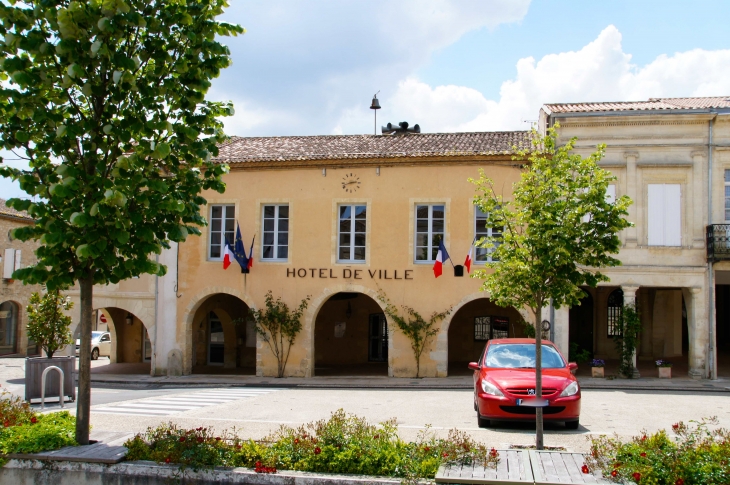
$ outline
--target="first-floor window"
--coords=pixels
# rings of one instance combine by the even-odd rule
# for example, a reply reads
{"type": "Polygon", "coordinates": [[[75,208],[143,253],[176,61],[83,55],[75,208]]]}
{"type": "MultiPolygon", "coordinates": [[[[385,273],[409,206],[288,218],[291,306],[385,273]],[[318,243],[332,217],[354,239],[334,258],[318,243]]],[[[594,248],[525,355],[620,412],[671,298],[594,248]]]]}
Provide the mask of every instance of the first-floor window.
{"type": "Polygon", "coordinates": [[[339,210],[338,241],[338,262],[364,262],[366,251],[366,237],[367,209],[366,205],[340,205],[339,210]]]}
{"type": "Polygon", "coordinates": [[[483,212],[479,207],[475,207],[475,231],[476,241],[478,241],[482,238],[494,238],[490,240],[494,246],[490,248],[476,248],[475,262],[491,262],[496,260],[492,258],[492,254],[501,242],[503,227],[486,227],[486,223],[488,214],[483,212]]]}
{"type": "Polygon", "coordinates": [[[289,205],[263,205],[263,232],[262,259],[267,260],[287,260],[288,255],[289,215],[289,205]]]}
{"type": "Polygon", "coordinates": [[[617,289],[609,294],[607,306],[608,337],[618,336],[619,337],[623,335],[622,322],[623,298],[623,292],[621,289],[617,289]]]}
{"type": "Polygon", "coordinates": [[[208,258],[213,259],[221,259],[226,239],[232,245],[234,244],[235,232],[235,205],[211,205],[210,213],[209,252],[208,258]]]}
{"type": "Polygon", "coordinates": [[[440,241],[444,239],[445,229],[445,205],[441,204],[416,205],[415,250],[415,257],[416,261],[435,261],[438,251],[440,241]]]}

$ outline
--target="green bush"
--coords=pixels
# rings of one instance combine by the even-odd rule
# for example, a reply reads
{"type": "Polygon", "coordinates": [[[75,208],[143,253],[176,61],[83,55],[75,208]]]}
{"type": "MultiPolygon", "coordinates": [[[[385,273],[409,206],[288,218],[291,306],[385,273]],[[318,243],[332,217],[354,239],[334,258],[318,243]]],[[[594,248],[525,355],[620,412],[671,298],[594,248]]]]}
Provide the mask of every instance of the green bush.
{"type": "Polygon", "coordinates": [[[400,477],[406,480],[425,478],[433,479],[441,463],[468,464],[475,462],[487,466],[497,465],[497,452],[475,442],[465,433],[452,430],[446,439],[438,439],[428,431],[421,433],[416,442],[405,442],[399,438],[394,419],[374,426],[365,420],[338,410],[327,420],[321,420],[296,428],[284,426],[261,442],[240,439],[228,433],[214,437],[208,428],[182,430],[171,424],[148,429],[144,435],[137,435],[125,444],[129,450],[127,458],[131,460],[152,460],[162,463],[176,463],[182,469],[189,468],[198,469],[219,466],[240,466],[253,468],[260,473],[275,473],[278,469],[400,477]]]}
{"type": "Polygon", "coordinates": [[[709,427],[718,423],[715,417],[698,421],[691,421],[689,426],[680,421],[672,426],[675,439],[670,438],[664,430],[651,434],[645,433],[627,442],[623,442],[617,437],[611,438],[604,436],[592,439],[591,453],[587,460],[590,469],[598,469],[610,480],[620,483],[634,482],[638,484],[677,485],[725,485],[730,483],[730,432],[726,429],[709,427]]]}

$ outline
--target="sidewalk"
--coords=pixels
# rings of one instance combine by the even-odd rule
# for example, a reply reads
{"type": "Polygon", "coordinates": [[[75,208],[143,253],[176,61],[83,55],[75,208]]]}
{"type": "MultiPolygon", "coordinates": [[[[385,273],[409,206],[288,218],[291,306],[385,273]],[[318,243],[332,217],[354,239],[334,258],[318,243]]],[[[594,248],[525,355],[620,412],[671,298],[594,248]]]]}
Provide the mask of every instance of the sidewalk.
{"type": "MultiPolygon", "coordinates": [[[[249,376],[234,376],[199,374],[177,377],[119,374],[92,374],[92,384],[101,384],[125,386],[156,387],[206,387],[215,386],[300,388],[302,389],[333,388],[366,389],[444,389],[467,390],[473,389],[472,376],[465,376],[438,378],[419,378],[367,377],[363,376],[347,377],[278,378],[249,376]]],[[[654,378],[622,379],[604,379],[585,377],[579,377],[579,381],[583,389],[627,390],[644,390],[682,392],[730,392],[730,379],[721,379],[714,381],[683,378],[662,379],[654,378]]]]}

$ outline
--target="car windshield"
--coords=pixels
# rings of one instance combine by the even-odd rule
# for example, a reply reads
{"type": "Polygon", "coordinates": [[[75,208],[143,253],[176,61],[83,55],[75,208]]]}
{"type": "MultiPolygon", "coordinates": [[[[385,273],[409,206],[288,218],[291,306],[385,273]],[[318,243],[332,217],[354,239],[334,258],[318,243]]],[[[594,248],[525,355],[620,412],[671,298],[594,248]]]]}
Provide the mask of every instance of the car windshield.
{"type": "MultiPolygon", "coordinates": [[[[535,344],[523,343],[525,344],[498,344],[490,345],[486,358],[486,367],[505,368],[535,368],[535,344]]],[[[542,344],[542,368],[561,368],[565,366],[565,363],[561,356],[553,346],[542,344]]]]}
{"type": "Polygon", "coordinates": [[[105,332],[99,331],[92,331],[92,340],[95,340],[101,337],[104,333],[105,332]]]}

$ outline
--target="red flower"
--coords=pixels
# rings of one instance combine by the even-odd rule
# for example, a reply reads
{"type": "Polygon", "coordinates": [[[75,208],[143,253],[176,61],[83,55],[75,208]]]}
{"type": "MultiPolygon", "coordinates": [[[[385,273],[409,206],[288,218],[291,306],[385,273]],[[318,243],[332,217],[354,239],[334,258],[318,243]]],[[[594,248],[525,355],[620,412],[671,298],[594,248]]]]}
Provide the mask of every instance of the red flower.
{"type": "Polygon", "coordinates": [[[374,435],[374,439],[377,439],[375,440],[379,439],[379,435],[375,434],[377,435],[374,435]]]}
{"type": "Polygon", "coordinates": [[[622,465],[618,462],[617,462],[616,463],[615,462],[613,466],[614,468],[618,468],[622,465]]]}
{"type": "Polygon", "coordinates": [[[634,472],[632,475],[633,479],[638,483],[639,482],[641,478],[641,474],[638,472],[634,472]]]}
{"type": "Polygon", "coordinates": [[[498,455],[497,449],[493,448],[490,451],[490,456],[494,458],[496,458],[498,455]]]}
{"type": "Polygon", "coordinates": [[[315,447],[314,452],[317,455],[321,453],[321,449],[319,447],[315,447]]]}
{"type": "Polygon", "coordinates": [[[612,470],[611,472],[611,476],[614,477],[616,477],[618,473],[617,470],[612,470]]]}
{"type": "Polygon", "coordinates": [[[257,461],[255,464],[256,469],[257,468],[261,468],[262,466],[262,465],[261,461],[257,461]]]}
{"type": "Polygon", "coordinates": [[[180,443],[185,442],[186,438],[183,436],[182,435],[179,439],[179,441],[182,442],[180,443]]]}
{"type": "Polygon", "coordinates": [[[216,441],[220,441],[222,439],[220,437],[216,437],[215,439],[216,441]]]}
{"type": "Polygon", "coordinates": [[[198,443],[201,443],[205,440],[201,437],[198,437],[197,440],[198,443]]]}
{"type": "Polygon", "coordinates": [[[294,444],[299,444],[299,439],[294,438],[296,439],[294,439],[294,444]]]}
{"type": "Polygon", "coordinates": [[[641,457],[645,457],[648,455],[644,452],[643,452],[641,453],[640,454],[641,457]]]}
{"type": "Polygon", "coordinates": [[[442,457],[446,458],[447,457],[450,455],[446,452],[445,451],[442,455],[442,457]]]}
{"type": "Polygon", "coordinates": [[[427,452],[431,451],[430,450],[430,447],[424,447],[424,451],[427,452]]]}
{"type": "Polygon", "coordinates": [[[168,456],[165,460],[165,463],[169,464],[171,460],[170,459],[168,456]]]}
{"type": "Polygon", "coordinates": [[[679,478],[675,481],[675,485],[684,485],[684,480],[681,478],[679,478]]]}
{"type": "Polygon", "coordinates": [[[675,431],[677,431],[679,429],[680,425],[679,423],[676,423],[672,425],[672,429],[675,431]]]}
{"type": "Polygon", "coordinates": [[[37,422],[37,418],[34,416],[30,418],[32,419],[30,420],[32,424],[38,423],[37,422]]]}
{"type": "Polygon", "coordinates": [[[10,422],[7,420],[5,420],[4,423],[4,427],[10,427],[10,422]]]}
{"type": "Polygon", "coordinates": [[[242,450],[242,446],[240,445],[236,445],[236,449],[240,450],[241,448],[242,450]]]}
{"type": "Polygon", "coordinates": [[[646,435],[644,435],[641,437],[641,441],[646,441],[647,438],[646,435]]]}
{"type": "Polygon", "coordinates": [[[200,427],[196,428],[196,431],[202,431],[203,429],[203,427],[200,427]]]}

